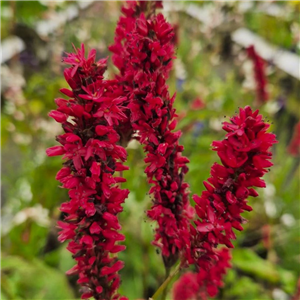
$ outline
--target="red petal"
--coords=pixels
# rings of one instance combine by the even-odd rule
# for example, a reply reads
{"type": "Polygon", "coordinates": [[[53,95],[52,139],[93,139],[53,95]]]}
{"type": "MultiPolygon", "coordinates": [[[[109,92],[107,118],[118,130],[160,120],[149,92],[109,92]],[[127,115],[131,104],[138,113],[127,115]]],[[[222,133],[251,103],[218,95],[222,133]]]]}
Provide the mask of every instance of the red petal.
{"type": "Polygon", "coordinates": [[[98,224],[97,222],[93,222],[90,228],[89,229],[90,233],[93,234],[97,234],[101,232],[101,228],[98,224]]]}
{"type": "Polygon", "coordinates": [[[58,156],[64,154],[65,152],[64,148],[61,146],[55,146],[48,148],[46,151],[46,153],[49,157],[54,156],[58,156]]]}
{"type": "Polygon", "coordinates": [[[74,97],[74,95],[72,91],[68,89],[64,88],[63,88],[59,90],[61,91],[59,92],[61,92],[66,95],[70,97],[74,97]]]}
{"type": "Polygon", "coordinates": [[[117,261],[113,266],[109,267],[106,266],[102,268],[100,273],[102,276],[117,272],[124,267],[124,263],[121,261],[117,261]]]}
{"type": "Polygon", "coordinates": [[[54,119],[58,122],[60,123],[64,123],[67,119],[67,117],[64,113],[54,110],[52,110],[48,115],[54,119]]]}

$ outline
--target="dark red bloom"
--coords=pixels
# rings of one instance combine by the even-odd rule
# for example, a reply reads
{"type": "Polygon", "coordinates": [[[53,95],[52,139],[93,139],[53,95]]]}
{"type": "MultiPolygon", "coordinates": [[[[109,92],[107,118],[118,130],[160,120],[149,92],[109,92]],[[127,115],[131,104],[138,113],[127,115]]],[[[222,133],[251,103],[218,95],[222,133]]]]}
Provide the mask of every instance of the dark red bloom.
{"type": "Polygon", "coordinates": [[[268,99],[268,95],[266,87],[267,87],[267,79],[265,71],[265,63],[263,59],[258,55],[253,45],[252,45],[247,48],[247,52],[249,57],[253,62],[254,66],[254,73],[256,84],[257,96],[258,102],[262,103],[266,102],[268,99]]]}
{"type": "Polygon", "coordinates": [[[248,106],[240,110],[240,114],[230,119],[230,123],[226,122],[223,123],[223,129],[228,132],[224,141],[216,141],[212,143],[213,148],[221,159],[223,165],[215,163],[212,167],[211,172],[211,177],[204,184],[207,190],[202,193],[201,197],[194,195],[193,199],[195,200],[196,204],[195,208],[199,219],[194,222],[196,227],[190,228],[194,237],[194,255],[198,264],[209,264],[209,258],[214,258],[214,252],[213,248],[222,243],[228,247],[232,247],[230,240],[235,239],[235,235],[232,229],[243,230],[241,225],[244,221],[240,214],[246,210],[251,212],[252,208],[247,203],[246,199],[250,196],[256,197],[258,194],[252,187],[265,187],[265,183],[261,178],[272,164],[270,161],[272,154],[269,149],[276,142],[274,134],[266,132],[270,125],[262,121],[262,116],[258,114],[258,110],[254,112],[248,106]],[[204,250],[199,257],[198,253],[200,248],[204,250]]]}
{"type": "Polygon", "coordinates": [[[121,18],[117,27],[115,45],[109,48],[114,54],[114,63],[120,70],[119,81],[123,83],[125,92],[127,93],[131,124],[139,141],[144,145],[144,149],[147,155],[145,161],[148,165],[145,171],[152,186],[149,193],[153,196],[153,205],[147,214],[153,220],[157,222],[154,244],[161,248],[165,263],[169,267],[177,260],[179,253],[189,247],[189,241],[188,224],[193,212],[188,199],[188,184],[184,182],[184,175],[188,170],[187,165],[188,159],[182,156],[183,147],[178,142],[181,132],[173,132],[176,124],[175,119],[176,115],[173,106],[175,96],[170,97],[166,83],[172,64],[172,60],[174,56],[174,47],[172,40],[174,35],[172,26],[165,20],[162,14],[155,15],[140,13],[141,6],[133,6],[129,3],[122,9],[126,16],[121,18]]]}
{"type": "Polygon", "coordinates": [[[233,229],[243,230],[241,224],[246,221],[240,216],[243,211],[253,209],[246,204],[248,196],[259,196],[253,187],[265,187],[265,183],[261,178],[272,164],[270,160],[272,156],[270,148],[276,142],[274,134],[266,132],[269,127],[262,119],[257,110],[254,113],[248,105],[240,110],[239,114],[231,118],[229,122],[223,122],[223,129],[227,131],[226,138],[222,141],[212,142],[213,150],[217,152],[222,162],[222,165],[215,163],[211,169],[211,177],[203,183],[206,189],[201,196],[194,195],[193,198],[196,203],[195,208],[198,217],[190,227],[191,253],[186,255],[186,261],[196,266],[196,273],[186,273],[174,286],[174,300],[200,299],[204,300],[217,295],[218,287],[222,286],[222,277],[230,266],[229,262],[230,258],[229,252],[225,247],[220,251],[215,249],[221,244],[231,248],[233,247],[231,240],[236,238],[233,229]]]}
{"type": "Polygon", "coordinates": [[[192,101],[190,105],[190,108],[193,110],[199,110],[204,108],[205,107],[205,103],[204,102],[201,98],[198,97],[192,101]]]}
{"type": "Polygon", "coordinates": [[[68,54],[64,61],[72,66],[63,73],[72,90],[64,89],[60,90],[71,99],[67,100],[60,98],[56,99],[57,109],[48,114],[61,124],[66,134],[58,135],[57,140],[62,146],[55,146],[47,149],[48,156],[62,155],[65,160],[64,166],[57,174],[56,179],[62,183],[62,187],[69,189],[70,201],[62,204],[60,209],[65,217],[63,222],[59,221],[58,225],[61,230],[59,234],[59,241],[71,240],[67,248],[72,254],[77,264],[66,274],[78,274],[79,278],[77,282],[81,285],[82,299],[93,297],[98,300],[117,299],[127,299],[118,295],[116,291],[120,283],[118,272],[124,266],[123,262],[118,260],[115,254],[125,249],[124,245],[118,245],[118,241],[124,241],[125,237],[117,231],[121,229],[117,216],[123,209],[122,204],[130,191],[119,188],[118,183],[126,181],[122,178],[113,176],[114,172],[128,169],[122,164],[126,159],[127,155],[125,149],[119,145],[120,137],[117,131],[118,125],[126,120],[123,104],[122,89],[113,81],[103,81],[103,75],[106,68],[106,59],[95,61],[96,50],[91,50],[86,59],[83,44],[81,49],[77,49],[75,53],[68,54]]]}
{"type": "Polygon", "coordinates": [[[206,278],[210,278],[210,282],[219,282],[213,286],[207,285],[207,293],[211,296],[215,295],[221,279],[219,272],[215,273],[213,271],[214,266],[219,265],[220,255],[216,250],[217,246],[221,244],[230,248],[234,247],[230,241],[236,238],[232,229],[243,230],[242,224],[246,221],[240,216],[243,211],[252,211],[251,207],[247,205],[247,199],[249,195],[255,197],[259,195],[252,187],[265,187],[265,183],[261,178],[272,164],[270,161],[272,154],[270,151],[271,146],[276,142],[274,134],[266,132],[270,125],[262,121],[262,116],[258,114],[258,109],[254,113],[248,105],[243,109],[241,108],[239,114],[231,118],[229,122],[223,122],[223,129],[227,132],[225,140],[212,142],[213,150],[217,152],[222,162],[222,165],[215,163],[211,169],[211,177],[203,183],[206,189],[201,196],[194,195],[193,198],[196,203],[195,207],[196,213],[198,218],[194,221],[194,226],[190,225],[191,250],[191,254],[186,257],[189,264],[194,264],[198,272],[199,285],[206,278]]]}
{"type": "Polygon", "coordinates": [[[178,48],[180,39],[179,37],[179,33],[180,27],[178,23],[177,23],[173,25],[174,35],[172,41],[172,42],[176,48],[177,46],[178,48]]]}

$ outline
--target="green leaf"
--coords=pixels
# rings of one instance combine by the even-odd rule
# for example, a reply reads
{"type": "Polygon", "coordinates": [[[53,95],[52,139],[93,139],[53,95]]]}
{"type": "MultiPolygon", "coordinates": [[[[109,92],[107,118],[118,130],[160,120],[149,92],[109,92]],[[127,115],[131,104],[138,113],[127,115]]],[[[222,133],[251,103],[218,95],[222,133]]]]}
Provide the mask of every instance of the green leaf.
{"type": "Polygon", "coordinates": [[[29,262],[17,256],[8,256],[2,255],[1,262],[2,267],[1,272],[1,285],[2,293],[5,297],[1,299],[15,300],[20,299],[38,299],[40,300],[45,299],[73,299],[75,298],[73,293],[64,274],[56,270],[45,265],[42,261],[35,259],[29,262]]]}
{"type": "Polygon", "coordinates": [[[275,266],[270,262],[261,258],[253,251],[249,249],[233,249],[233,265],[235,266],[247,274],[254,276],[258,278],[274,284],[279,282],[280,276],[278,271],[275,266]]]}

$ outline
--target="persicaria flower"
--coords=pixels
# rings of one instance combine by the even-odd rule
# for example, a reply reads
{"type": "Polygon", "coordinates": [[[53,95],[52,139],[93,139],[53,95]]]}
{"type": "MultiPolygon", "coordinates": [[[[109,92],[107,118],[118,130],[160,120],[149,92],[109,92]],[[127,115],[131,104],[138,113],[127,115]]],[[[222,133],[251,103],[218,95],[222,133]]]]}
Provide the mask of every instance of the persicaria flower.
{"type": "Polygon", "coordinates": [[[183,146],[179,145],[180,132],[173,132],[176,126],[175,113],[173,106],[175,96],[170,97],[166,83],[172,64],[172,60],[174,56],[174,46],[172,40],[174,35],[172,26],[165,20],[162,14],[154,15],[134,12],[140,12],[139,6],[132,6],[128,3],[123,10],[125,17],[121,17],[117,27],[115,45],[109,48],[114,54],[114,62],[121,72],[117,77],[122,83],[127,94],[131,125],[139,141],[143,144],[146,155],[145,161],[148,165],[145,170],[148,180],[152,185],[150,192],[153,197],[153,205],[147,214],[153,220],[157,222],[154,244],[161,248],[164,261],[167,267],[172,266],[179,256],[179,252],[189,247],[189,220],[193,214],[193,208],[189,205],[188,194],[188,184],[184,182],[184,176],[188,169],[186,165],[188,161],[187,157],[182,156],[183,146]]]}
{"type": "Polygon", "coordinates": [[[204,102],[201,98],[198,97],[192,101],[190,105],[190,108],[193,110],[199,110],[204,108],[205,107],[205,103],[204,102]]]}
{"type": "Polygon", "coordinates": [[[127,299],[116,294],[120,281],[118,272],[125,264],[114,255],[126,247],[117,243],[125,240],[124,236],[117,231],[121,229],[117,216],[123,209],[122,204],[130,191],[121,189],[118,184],[125,181],[122,177],[113,176],[115,172],[122,171],[128,169],[123,164],[127,156],[126,151],[120,144],[120,136],[117,131],[118,125],[126,120],[125,109],[122,105],[125,99],[122,95],[122,91],[114,81],[103,81],[103,75],[106,68],[106,59],[95,61],[96,50],[91,50],[86,59],[83,44],[80,49],[75,49],[75,53],[68,54],[64,61],[72,66],[64,71],[65,77],[71,88],[60,90],[71,99],[67,100],[60,98],[56,99],[57,109],[48,114],[63,126],[65,133],[58,136],[57,141],[63,146],[55,146],[47,149],[47,154],[51,156],[62,155],[65,160],[64,166],[57,174],[56,179],[61,182],[63,188],[69,189],[70,201],[63,203],[60,208],[64,215],[64,221],[59,221],[58,225],[61,230],[59,234],[59,241],[70,240],[67,248],[72,254],[77,264],[66,274],[78,274],[79,278],[77,282],[81,285],[82,299],[93,297],[97,300],[118,299],[127,299]]]}
{"type": "MultiPolygon", "coordinates": [[[[213,248],[219,244],[223,244],[230,248],[233,247],[230,240],[235,239],[235,235],[232,229],[243,230],[241,225],[244,221],[240,214],[245,210],[250,211],[253,209],[246,203],[249,195],[255,197],[259,195],[252,187],[265,187],[265,183],[261,178],[273,164],[270,161],[272,154],[269,148],[276,142],[274,134],[266,132],[270,125],[262,121],[262,116],[258,114],[258,109],[254,113],[248,105],[243,110],[241,107],[239,115],[235,116],[230,119],[230,123],[226,122],[223,123],[223,129],[227,131],[226,138],[222,141],[214,141],[212,144],[214,152],[215,150],[222,161],[222,165],[215,163],[211,169],[211,177],[204,184],[206,189],[200,197],[194,194],[193,198],[196,203],[195,209],[199,219],[195,221],[195,226],[191,229],[196,238],[194,242],[195,255],[199,250],[199,248],[204,248],[206,253],[213,258],[214,254],[213,248]]],[[[209,259],[202,253],[197,260],[198,262],[203,261],[209,262],[209,259]]]]}
{"type": "Polygon", "coordinates": [[[265,63],[263,59],[258,55],[253,45],[252,45],[247,48],[247,53],[249,57],[253,62],[254,68],[254,73],[256,84],[257,98],[260,103],[264,103],[268,100],[267,85],[267,80],[265,72],[265,63]]]}
{"type": "MultiPolygon", "coordinates": [[[[232,229],[243,230],[242,224],[246,221],[240,216],[243,211],[251,211],[252,209],[247,203],[248,196],[258,197],[258,193],[252,187],[265,187],[265,183],[261,178],[264,174],[268,172],[268,168],[272,166],[270,160],[272,156],[270,149],[273,144],[277,142],[274,134],[266,132],[270,125],[265,123],[257,110],[253,112],[249,106],[240,109],[239,114],[231,118],[229,122],[223,122],[223,129],[227,132],[225,140],[220,141],[214,141],[212,144],[214,152],[216,151],[221,160],[222,164],[215,163],[211,169],[211,177],[203,183],[206,189],[200,196],[196,195],[193,196],[197,218],[194,222],[194,226],[190,225],[191,252],[186,259],[190,264],[194,264],[198,273],[209,272],[211,279],[217,278],[219,283],[218,275],[212,272],[214,266],[219,265],[220,255],[216,250],[217,246],[221,244],[230,248],[234,247],[230,241],[236,238],[232,229]]],[[[212,295],[217,291],[214,289],[210,288],[207,294],[212,295]]],[[[206,274],[202,279],[198,275],[200,285],[205,278],[206,274]]]]}

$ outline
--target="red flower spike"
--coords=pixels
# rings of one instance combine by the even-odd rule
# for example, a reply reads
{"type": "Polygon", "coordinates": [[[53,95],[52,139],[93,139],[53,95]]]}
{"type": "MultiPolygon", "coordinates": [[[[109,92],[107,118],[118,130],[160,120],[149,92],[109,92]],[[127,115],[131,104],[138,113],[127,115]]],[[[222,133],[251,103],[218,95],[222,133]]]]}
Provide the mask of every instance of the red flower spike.
{"type": "MultiPolygon", "coordinates": [[[[162,14],[154,15],[147,10],[148,3],[140,1],[135,3],[129,2],[122,9],[124,15],[119,20],[116,31],[115,44],[109,48],[113,53],[113,63],[121,70],[117,78],[126,86],[128,107],[130,111],[131,126],[137,135],[140,142],[144,145],[144,149],[147,155],[145,161],[148,165],[145,171],[149,182],[154,186],[149,190],[154,199],[152,207],[148,212],[148,216],[158,224],[153,244],[161,248],[166,266],[170,267],[177,259],[180,253],[189,249],[189,220],[193,215],[193,208],[189,205],[188,194],[188,185],[182,180],[187,170],[188,159],[182,156],[183,147],[179,145],[180,132],[173,132],[176,122],[174,121],[176,116],[173,104],[175,97],[170,97],[166,83],[174,56],[174,45],[172,41],[174,35],[172,26],[165,20],[162,14]]],[[[150,1],[150,10],[156,8],[150,1]]]]}
{"type": "Polygon", "coordinates": [[[252,45],[247,48],[247,53],[249,57],[253,62],[254,66],[254,74],[256,83],[257,97],[259,103],[263,103],[267,101],[268,99],[268,95],[266,87],[267,85],[267,79],[265,71],[265,63],[263,59],[258,55],[253,45],[252,45]]]}
{"type": "Polygon", "coordinates": [[[128,194],[128,190],[122,190],[116,183],[125,182],[123,178],[112,176],[116,171],[129,169],[121,163],[126,160],[126,150],[118,144],[120,137],[114,126],[127,121],[123,105],[122,90],[115,81],[103,80],[103,75],[106,68],[106,59],[95,61],[95,50],[90,51],[86,59],[84,45],[79,49],[75,49],[75,53],[68,54],[64,61],[72,66],[64,71],[64,75],[72,90],[61,89],[62,93],[73,98],[69,100],[55,99],[58,109],[51,111],[49,115],[62,125],[66,133],[58,136],[57,141],[63,146],[55,146],[46,150],[48,156],[64,155],[64,166],[57,174],[56,179],[62,183],[63,187],[69,189],[70,201],[62,204],[60,210],[66,214],[64,222],[58,222],[60,241],[70,240],[67,248],[76,260],[76,264],[67,274],[79,274],[78,282],[82,287],[82,299],[93,297],[97,300],[110,299],[126,299],[116,293],[120,283],[118,272],[124,264],[115,257],[115,253],[122,251],[126,248],[116,243],[125,240],[124,236],[117,232],[121,228],[117,215],[123,210],[121,206],[128,194]],[[90,95],[98,95],[96,100],[90,95]],[[72,124],[66,121],[71,117],[72,124]],[[103,276],[94,276],[96,273],[103,276]]]}
{"type": "MultiPolygon", "coordinates": [[[[186,260],[190,264],[195,264],[197,271],[197,282],[198,286],[192,295],[205,299],[216,295],[221,282],[221,276],[229,266],[229,255],[225,248],[221,253],[214,249],[221,244],[230,248],[234,247],[230,241],[236,238],[232,228],[243,230],[242,224],[246,221],[241,217],[242,211],[252,211],[246,200],[249,195],[256,197],[258,193],[251,187],[265,187],[265,183],[261,178],[272,164],[270,161],[272,154],[269,150],[272,145],[277,142],[274,134],[266,132],[269,126],[262,121],[262,116],[258,115],[258,111],[253,112],[248,105],[244,109],[241,108],[239,114],[231,118],[229,123],[224,124],[223,129],[227,132],[226,137],[223,141],[216,141],[212,143],[214,152],[216,151],[224,166],[215,163],[211,169],[211,177],[203,183],[206,189],[201,196],[194,195],[195,207],[197,218],[194,222],[195,226],[190,226],[190,236],[191,240],[190,253],[187,253],[186,260]]],[[[173,297],[180,293],[180,282],[173,297]]]]}

